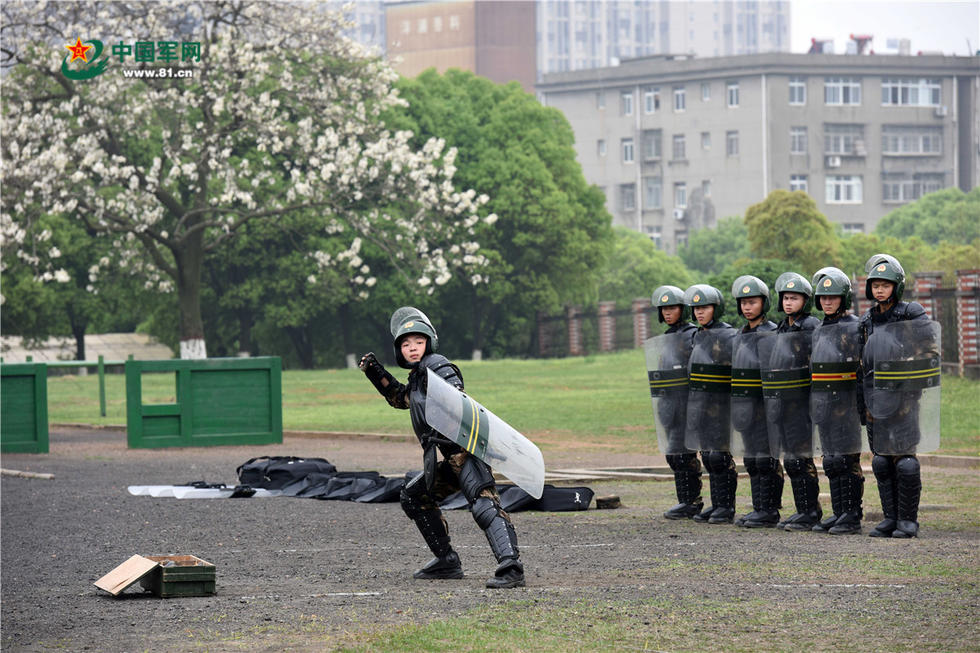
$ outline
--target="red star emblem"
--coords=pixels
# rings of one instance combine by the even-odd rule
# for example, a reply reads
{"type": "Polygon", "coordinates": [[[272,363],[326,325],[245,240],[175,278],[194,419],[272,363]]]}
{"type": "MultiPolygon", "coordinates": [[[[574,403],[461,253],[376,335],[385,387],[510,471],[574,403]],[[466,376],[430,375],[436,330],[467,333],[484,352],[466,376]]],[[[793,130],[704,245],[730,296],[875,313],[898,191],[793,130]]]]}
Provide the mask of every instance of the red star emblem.
{"type": "Polygon", "coordinates": [[[77,59],[82,59],[83,62],[87,63],[86,52],[94,46],[89,45],[85,45],[81,42],[80,37],[77,37],[75,45],[67,45],[65,46],[72,54],[70,62],[73,62],[77,59]]]}

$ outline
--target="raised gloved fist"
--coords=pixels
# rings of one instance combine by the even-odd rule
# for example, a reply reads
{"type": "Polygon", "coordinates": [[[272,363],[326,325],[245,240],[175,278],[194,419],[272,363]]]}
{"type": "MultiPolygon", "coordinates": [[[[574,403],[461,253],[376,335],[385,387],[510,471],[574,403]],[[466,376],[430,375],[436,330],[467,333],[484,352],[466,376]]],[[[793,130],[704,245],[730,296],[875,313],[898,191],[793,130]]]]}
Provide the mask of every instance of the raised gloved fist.
{"type": "Polygon", "coordinates": [[[377,358],[373,352],[370,352],[364,355],[363,355],[358,364],[359,369],[366,372],[368,368],[372,366],[377,364],[377,358]]]}

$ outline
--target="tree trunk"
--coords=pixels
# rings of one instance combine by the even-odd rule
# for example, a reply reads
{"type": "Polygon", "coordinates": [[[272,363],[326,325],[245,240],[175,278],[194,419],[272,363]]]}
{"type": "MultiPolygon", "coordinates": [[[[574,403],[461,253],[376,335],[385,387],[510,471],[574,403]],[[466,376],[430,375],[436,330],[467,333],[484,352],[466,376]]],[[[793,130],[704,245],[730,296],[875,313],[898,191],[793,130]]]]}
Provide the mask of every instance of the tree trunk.
{"type": "Polygon", "coordinates": [[[251,328],[253,321],[251,311],[237,311],[237,316],[239,324],[238,351],[238,357],[245,358],[251,356],[251,328]]]}
{"type": "Polygon", "coordinates": [[[202,232],[196,232],[188,237],[183,247],[174,251],[177,269],[177,280],[178,300],[180,311],[180,359],[203,359],[207,357],[200,303],[200,290],[203,259],[202,232]]]}
{"type": "Polygon", "coordinates": [[[285,329],[293,344],[299,358],[302,369],[313,369],[313,349],[312,340],[306,327],[301,327],[287,326],[285,329]]]}
{"type": "MultiPolygon", "coordinates": [[[[88,321],[76,312],[73,305],[70,302],[66,308],[69,323],[76,345],[76,360],[84,361],[86,356],[85,343],[84,339],[87,328],[88,321]]],[[[83,370],[86,368],[78,368],[83,370]]]]}

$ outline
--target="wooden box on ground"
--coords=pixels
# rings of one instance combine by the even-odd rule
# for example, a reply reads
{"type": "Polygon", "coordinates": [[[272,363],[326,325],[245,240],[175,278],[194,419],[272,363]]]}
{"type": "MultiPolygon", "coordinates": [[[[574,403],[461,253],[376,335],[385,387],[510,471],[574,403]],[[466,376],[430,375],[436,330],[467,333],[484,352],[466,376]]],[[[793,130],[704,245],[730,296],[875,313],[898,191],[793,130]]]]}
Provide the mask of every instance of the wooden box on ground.
{"type": "Polygon", "coordinates": [[[216,567],[211,563],[192,555],[147,556],[135,555],[95,582],[96,586],[116,596],[139,581],[144,590],[164,598],[214,595],[216,591],[216,567]]]}

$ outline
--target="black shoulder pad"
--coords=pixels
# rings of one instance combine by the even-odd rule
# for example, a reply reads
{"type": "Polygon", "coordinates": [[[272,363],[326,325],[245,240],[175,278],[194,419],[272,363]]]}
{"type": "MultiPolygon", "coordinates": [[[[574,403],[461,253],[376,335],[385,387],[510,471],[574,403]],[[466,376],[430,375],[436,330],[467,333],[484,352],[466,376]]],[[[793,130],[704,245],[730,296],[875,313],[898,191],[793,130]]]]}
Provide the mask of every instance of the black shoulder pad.
{"type": "Polygon", "coordinates": [[[424,357],[421,362],[421,366],[431,369],[438,375],[454,386],[459,388],[463,388],[463,380],[461,372],[458,367],[441,354],[433,353],[424,357]]]}
{"type": "Polygon", "coordinates": [[[900,319],[909,320],[928,320],[929,318],[923,306],[916,302],[909,302],[905,307],[904,316],[900,319]]]}

